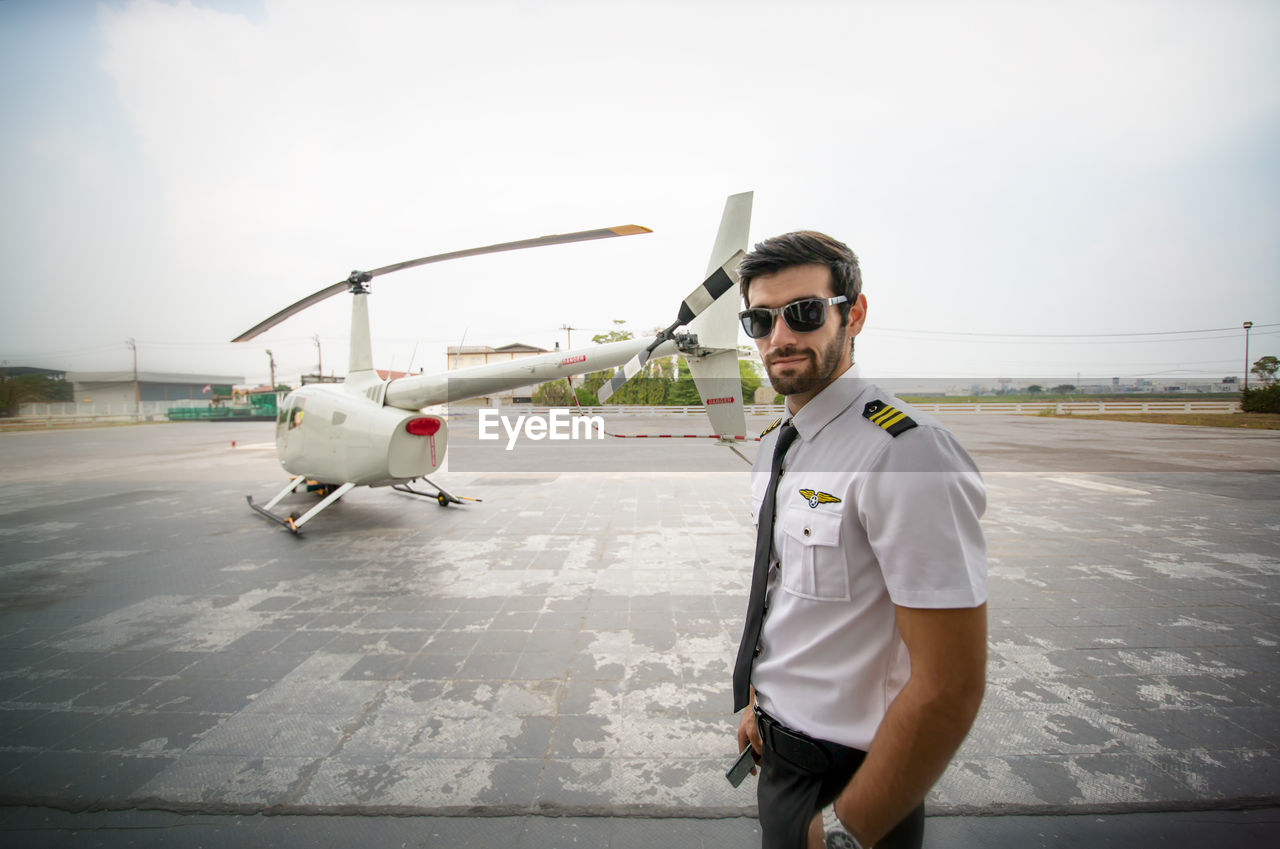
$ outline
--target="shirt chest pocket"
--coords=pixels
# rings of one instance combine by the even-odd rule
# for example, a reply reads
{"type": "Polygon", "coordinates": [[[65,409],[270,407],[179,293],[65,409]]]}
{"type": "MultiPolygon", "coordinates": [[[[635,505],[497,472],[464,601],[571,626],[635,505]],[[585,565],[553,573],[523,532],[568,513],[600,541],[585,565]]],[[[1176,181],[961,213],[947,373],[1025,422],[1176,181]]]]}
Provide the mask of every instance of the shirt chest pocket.
{"type": "Polygon", "coordinates": [[[806,506],[789,508],[779,519],[782,525],[784,549],[781,553],[781,582],[783,589],[799,597],[821,601],[848,601],[850,597],[848,566],[840,545],[842,514],[830,508],[818,510],[806,506]]]}

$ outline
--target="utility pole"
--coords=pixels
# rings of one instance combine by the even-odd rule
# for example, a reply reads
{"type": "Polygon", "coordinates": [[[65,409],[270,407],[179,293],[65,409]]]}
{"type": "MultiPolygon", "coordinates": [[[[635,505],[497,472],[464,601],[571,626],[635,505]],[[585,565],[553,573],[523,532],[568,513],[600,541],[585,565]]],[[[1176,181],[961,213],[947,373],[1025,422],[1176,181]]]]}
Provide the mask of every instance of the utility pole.
{"type": "Polygon", "coordinates": [[[135,420],[141,422],[140,407],[140,384],[138,376],[137,359],[137,351],[136,340],[131,337],[126,340],[126,345],[131,349],[133,357],[133,381],[135,385],[135,420]]]}
{"type": "Polygon", "coordinates": [[[1242,325],[1245,332],[1245,353],[1244,390],[1247,391],[1248,387],[1248,378],[1250,365],[1249,362],[1249,332],[1254,323],[1250,321],[1244,321],[1242,325]]]}
{"type": "Polygon", "coordinates": [[[572,327],[566,324],[567,325],[562,325],[560,329],[566,331],[566,345],[567,349],[572,349],[571,338],[571,332],[577,328],[572,327]]]}
{"type": "Polygon", "coordinates": [[[266,353],[269,357],[270,373],[270,386],[273,393],[275,392],[276,383],[275,372],[275,363],[273,354],[270,349],[266,349],[266,353]]]}
{"type": "Polygon", "coordinates": [[[318,363],[318,372],[319,382],[323,382],[323,375],[321,349],[321,343],[318,334],[313,334],[313,341],[317,349],[318,363]]]}

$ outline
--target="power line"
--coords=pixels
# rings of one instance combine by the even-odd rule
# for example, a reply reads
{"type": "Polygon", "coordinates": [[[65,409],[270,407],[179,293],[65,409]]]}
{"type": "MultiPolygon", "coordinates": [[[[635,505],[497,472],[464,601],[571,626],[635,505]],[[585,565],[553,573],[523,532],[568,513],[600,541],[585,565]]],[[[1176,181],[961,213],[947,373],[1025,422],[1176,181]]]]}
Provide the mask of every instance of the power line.
{"type": "MultiPolygon", "coordinates": [[[[987,332],[928,330],[911,328],[875,327],[867,328],[871,330],[916,333],[926,335],[970,336],[1005,338],[1060,339],[1072,339],[1114,337],[1161,336],[1227,332],[1240,333],[1242,328],[1238,327],[1211,328],[1192,330],[1105,333],[1063,334],[1037,333],[1029,334],[1018,334],[987,332]]],[[[1280,322],[1269,324],[1254,324],[1253,328],[1280,327],[1280,322]]]]}
{"type": "MultiPolygon", "coordinates": [[[[893,332],[923,334],[928,341],[964,344],[1039,345],[1102,345],[1167,344],[1171,342],[1228,341],[1231,337],[1224,336],[1196,337],[1173,340],[1167,339],[1079,339],[1034,337],[1030,338],[1010,334],[997,338],[947,338],[944,331],[910,331],[898,329],[893,332]]],[[[920,340],[920,335],[912,336],[895,336],[886,333],[883,338],[913,339],[920,340]]],[[[882,335],[874,329],[870,328],[863,332],[871,338],[882,335]]],[[[1280,331],[1269,331],[1261,333],[1254,333],[1253,336],[1271,336],[1280,334],[1280,331]]],[[[890,330],[882,327],[881,331],[890,330]]]]}

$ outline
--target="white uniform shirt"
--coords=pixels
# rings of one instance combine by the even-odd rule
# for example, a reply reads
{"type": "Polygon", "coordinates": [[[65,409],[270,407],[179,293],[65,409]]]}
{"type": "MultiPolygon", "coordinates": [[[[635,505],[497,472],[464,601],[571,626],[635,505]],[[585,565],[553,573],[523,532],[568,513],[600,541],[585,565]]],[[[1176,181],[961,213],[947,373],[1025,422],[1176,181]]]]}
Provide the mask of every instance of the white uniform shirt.
{"type": "MultiPolygon", "coordinates": [[[[967,453],[935,419],[918,412],[857,375],[856,365],[808,402],[793,419],[799,435],[788,451],[777,493],[774,546],[765,619],[752,679],[760,707],[783,724],[818,738],[866,750],[889,706],[909,678],[909,656],[896,626],[894,605],[917,608],[973,608],[986,602],[986,552],[979,520],[985,508],[985,490],[980,474],[967,453]],[[864,416],[867,403],[879,401],[895,407],[918,424],[896,436],[864,416]]],[[[763,438],[752,473],[752,519],[758,522],[778,429],[763,438]]]]}

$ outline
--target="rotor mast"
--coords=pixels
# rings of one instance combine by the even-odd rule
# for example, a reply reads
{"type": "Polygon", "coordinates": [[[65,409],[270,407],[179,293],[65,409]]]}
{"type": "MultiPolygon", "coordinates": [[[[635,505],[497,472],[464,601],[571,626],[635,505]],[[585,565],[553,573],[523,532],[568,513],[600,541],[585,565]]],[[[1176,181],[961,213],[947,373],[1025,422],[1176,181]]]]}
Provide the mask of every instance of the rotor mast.
{"type": "Polygon", "coordinates": [[[369,284],[373,278],[369,272],[354,270],[348,277],[349,290],[353,296],[349,347],[350,345],[348,375],[374,370],[371,346],[371,336],[367,297],[370,293],[369,284]]]}

